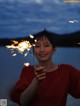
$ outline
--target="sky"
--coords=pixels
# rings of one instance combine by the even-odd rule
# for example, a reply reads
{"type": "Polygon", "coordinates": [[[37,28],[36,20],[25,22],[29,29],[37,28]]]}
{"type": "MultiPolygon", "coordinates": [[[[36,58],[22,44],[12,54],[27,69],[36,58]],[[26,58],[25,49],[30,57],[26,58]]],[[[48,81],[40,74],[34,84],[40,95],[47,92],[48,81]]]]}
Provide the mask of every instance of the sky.
{"type": "MultiPolygon", "coordinates": [[[[35,33],[43,30],[46,29],[49,31],[60,34],[67,33],[75,32],[76,31],[80,31],[80,3],[65,3],[64,0],[0,0],[0,38],[11,38],[20,37],[29,36],[29,34],[33,34],[35,33]]],[[[6,80],[6,83],[2,83],[1,90],[0,88],[0,93],[4,94],[5,88],[7,89],[7,86],[11,86],[8,84],[13,84],[12,81],[14,81],[18,74],[19,75],[21,74],[19,73],[23,65],[24,59],[27,63],[26,57],[25,59],[20,55],[18,55],[15,59],[15,57],[13,58],[10,54],[9,55],[10,51],[4,48],[0,48],[1,49],[0,58],[1,62],[0,63],[0,70],[2,74],[0,74],[0,75],[5,74],[3,75],[8,77],[6,77],[1,76],[0,78],[4,78],[0,81],[5,82],[6,80]],[[6,66],[7,68],[7,74],[6,71],[6,66]],[[7,62],[5,61],[10,60],[7,62]],[[11,77],[10,75],[11,72],[11,77]],[[7,78],[7,80],[5,79],[7,78]],[[17,63],[19,64],[16,64],[17,63]]],[[[77,67],[80,67],[80,49],[76,48],[67,48],[69,49],[59,48],[57,54],[54,59],[59,62],[68,63],[73,65],[77,67]]],[[[33,57],[28,56],[31,58],[33,57]]],[[[72,102],[71,99],[70,102],[72,102]]],[[[32,63],[32,58],[31,61],[32,63]]]]}
{"type": "Polygon", "coordinates": [[[64,2],[64,0],[0,0],[0,38],[11,38],[20,37],[29,36],[29,34],[33,34],[37,32],[41,31],[45,29],[52,32],[60,34],[67,33],[71,33],[76,31],[80,31],[80,2],[73,3],[69,2],[69,3],[64,2]]]}

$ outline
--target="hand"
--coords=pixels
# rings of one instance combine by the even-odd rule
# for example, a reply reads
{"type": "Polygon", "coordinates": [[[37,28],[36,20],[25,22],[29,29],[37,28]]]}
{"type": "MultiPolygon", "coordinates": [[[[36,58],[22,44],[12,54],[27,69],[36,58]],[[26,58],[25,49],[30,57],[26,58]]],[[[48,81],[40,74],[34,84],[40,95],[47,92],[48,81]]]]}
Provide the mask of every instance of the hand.
{"type": "Polygon", "coordinates": [[[35,74],[38,80],[42,80],[42,79],[46,78],[46,72],[44,71],[45,69],[45,67],[41,66],[36,66],[34,67],[35,71],[35,74]]]}

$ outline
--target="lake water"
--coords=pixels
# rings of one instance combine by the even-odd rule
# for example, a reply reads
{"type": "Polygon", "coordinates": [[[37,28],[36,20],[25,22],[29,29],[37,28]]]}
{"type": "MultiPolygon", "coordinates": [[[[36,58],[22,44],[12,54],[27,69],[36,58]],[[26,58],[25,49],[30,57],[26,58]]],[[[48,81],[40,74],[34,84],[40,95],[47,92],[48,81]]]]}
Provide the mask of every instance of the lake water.
{"type": "MultiPolygon", "coordinates": [[[[10,89],[14,84],[17,79],[18,79],[21,72],[21,70],[23,66],[23,65],[25,62],[29,62],[29,63],[34,65],[34,64],[38,63],[37,62],[35,58],[32,54],[33,53],[29,53],[27,57],[22,56],[24,55],[19,54],[16,56],[15,57],[11,56],[10,50],[4,47],[0,47],[0,96],[1,100],[3,98],[7,98],[8,100],[8,106],[17,106],[12,102],[11,102],[8,95],[9,95],[9,91],[10,89]]],[[[72,65],[80,70],[80,48],[57,48],[56,52],[57,53],[53,54],[53,62],[56,63],[60,64],[63,63],[71,64],[72,65]]],[[[78,99],[76,99],[72,97],[69,94],[67,101],[67,106],[80,106],[80,100],[78,99]]]]}

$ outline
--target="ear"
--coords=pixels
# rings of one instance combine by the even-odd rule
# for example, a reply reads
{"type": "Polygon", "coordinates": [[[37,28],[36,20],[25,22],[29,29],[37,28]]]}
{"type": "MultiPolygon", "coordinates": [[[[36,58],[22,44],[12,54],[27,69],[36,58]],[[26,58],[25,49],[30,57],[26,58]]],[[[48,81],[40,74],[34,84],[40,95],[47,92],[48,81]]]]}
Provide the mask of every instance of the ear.
{"type": "Polygon", "coordinates": [[[57,52],[56,51],[56,48],[53,48],[53,53],[57,52]]]}

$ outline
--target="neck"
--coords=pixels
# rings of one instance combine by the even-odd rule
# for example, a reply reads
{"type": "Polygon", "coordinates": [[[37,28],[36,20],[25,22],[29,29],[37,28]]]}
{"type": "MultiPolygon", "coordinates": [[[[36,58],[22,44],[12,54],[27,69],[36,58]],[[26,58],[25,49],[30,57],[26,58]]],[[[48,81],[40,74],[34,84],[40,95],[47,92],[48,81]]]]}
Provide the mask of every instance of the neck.
{"type": "Polygon", "coordinates": [[[41,66],[45,67],[45,70],[46,72],[50,72],[55,70],[59,67],[58,66],[57,64],[53,64],[53,62],[51,61],[47,62],[39,62],[39,66],[41,66]]]}
{"type": "Polygon", "coordinates": [[[45,67],[45,71],[51,71],[53,69],[54,65],[52,61],[48,61],[50,62],[39,62],[39,66],[41,66],[45,67]]]}
{"type": "Polygon", "coordinates": [[[53,62],[51,61],[47,61],[49,62],[39,62],[40,67],[41,66],[48,67],[53,65],[53,62]]]}

